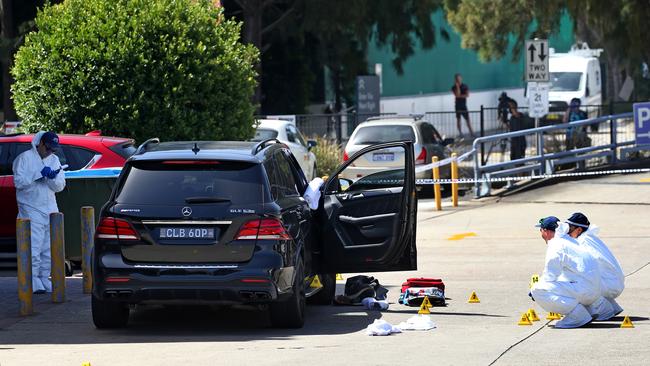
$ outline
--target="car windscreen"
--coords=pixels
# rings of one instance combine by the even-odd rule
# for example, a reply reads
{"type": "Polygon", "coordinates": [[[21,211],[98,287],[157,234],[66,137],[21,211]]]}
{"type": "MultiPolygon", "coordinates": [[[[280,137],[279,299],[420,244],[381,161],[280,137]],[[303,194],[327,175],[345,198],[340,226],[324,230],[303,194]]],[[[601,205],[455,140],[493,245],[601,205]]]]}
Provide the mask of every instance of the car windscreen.
{"type": "Polygon", "coordinates": [[[255,136],[250,140],[256,142],[277,138],[278,134],[278,131],[270,129],[260,128],[258,128],[255,133],[255,136]]]}
{"type": "Polygon", "coordinates": [[[357,131],[351,143],[355,145],[364,145],[380,143],[392,141],[397,141],[406,140],[415,142],[415,134],[413,128],[407,125],[393,125],[388,124],[384,125],[378,125],[362,127],[357,131]]]}
{"type": "Polygon", "coordinates": [[[551,84],[550,91],[578,91],[580,87],[580,83],[582,75],[582,73],[578,72],[550,72],[551,84]]]}
{"type": "Polygon", "coordinates": [[[263,202],[264,194],[264,178],[260,164],[244,162],[222,161],[188,161],[171,160],[167,161],[141,162],[132,162],[128,168],[128,173],[116,197],[116,203],[151,205],[183,205],[193,200],[202,203],[225,202],[229,201],[235,205],[258,204],[263,202]]]}

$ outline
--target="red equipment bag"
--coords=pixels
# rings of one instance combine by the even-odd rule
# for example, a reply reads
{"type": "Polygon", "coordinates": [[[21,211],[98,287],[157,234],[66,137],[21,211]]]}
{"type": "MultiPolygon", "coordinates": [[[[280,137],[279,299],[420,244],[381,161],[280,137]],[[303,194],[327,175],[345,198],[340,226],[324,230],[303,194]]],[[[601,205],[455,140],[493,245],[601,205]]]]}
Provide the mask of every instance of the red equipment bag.
{"type": "Polygon", "coordinates": [[[445,306],[445,294],[444,296],[445,286],[442,279],[430,278],[409,278],[402,285],[400,300],[399,302],[405,305],[414,306],[420,306],[425,297],[428,297],[430,301],[433,305],[445,306]]]}

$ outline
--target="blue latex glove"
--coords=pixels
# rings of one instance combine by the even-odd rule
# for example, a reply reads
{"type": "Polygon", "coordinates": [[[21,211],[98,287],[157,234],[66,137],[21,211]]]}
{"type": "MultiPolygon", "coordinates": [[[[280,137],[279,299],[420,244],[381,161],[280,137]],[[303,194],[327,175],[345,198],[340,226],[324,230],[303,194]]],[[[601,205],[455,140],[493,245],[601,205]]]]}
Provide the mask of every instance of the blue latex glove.
{"type": "Polygon", "coordinates": [[[52,173],[53,172],[51,168],[47,166],[45,166],[41,171],[41,175],[46,178],[48,178],[52,173]]]}
{"type": "Polygon", "coordinates": [[[529,292],[528,295],[532,300],[532,301],[536,301],[535,300],[533,297],[531,292],[529,292]]]}
{"type": "Polygon", "coordinates": [[[55,179],[58,174],[60,170],[61,169],[53,170],[50,169],[50,172],[47,177],[50,179],[55,179]]]}

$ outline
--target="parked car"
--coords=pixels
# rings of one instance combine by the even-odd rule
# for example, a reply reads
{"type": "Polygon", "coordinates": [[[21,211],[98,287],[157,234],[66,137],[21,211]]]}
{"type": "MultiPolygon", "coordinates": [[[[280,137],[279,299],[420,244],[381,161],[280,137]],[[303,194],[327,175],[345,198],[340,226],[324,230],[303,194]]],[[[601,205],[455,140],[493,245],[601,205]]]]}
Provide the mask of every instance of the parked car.
{"type": "Polygon", "coordinates": [[[396,271],[416,269],[416,211],[413,145],[408,141],[374,145],[361,150],[335,171],[320,189],[322,196],[316,210],[311,210],[303,195],[309,183],[288,145],[271,140],[259,142],[159,142],[152,140],[142,145],[127,162],[109,200],[101,211],[92,258],[93,268],[92,315],[97,329],[127,326],[130,304],[198,303],[267,305],[272,326],[297,328],[303,326],[306,300],[318,304],[330,304],[336,289],[335,273],[396,271]],[[400,150],[403,157],[400,174],[393,176],[393,184],[380,186],[367,182],[363,187],[346,183],[343,190],[339,177],[361,158],[387,149],[400,150]],[[322,287],[312,287],[308,284],[315,275],[319,276],[322,287]]]}
{"type": "Polygon", "coordinates": [[[315,154],[310,150],[317,145],[316,140],[306,140],[297,127],[293,123],[282,120],[261,119],[256,121],[256,133],[254,137],[251,141],[259,142],[268,139],[275,139],[287,145],[295,157],[304,172],[306,177],[310,180],[316,177],[318,172],[316,158],[315,154]]]}
{"type": "MultiPolygon", "coordinates": [[[[369,145],[394,141],[413,141],[416,160],[415,158],[415,167],[431,163],[434,155],[440,160],[450,157],[451,152],[446,146],[452,143],[454,139],[443,139],[434,126],[413,116],[387,116],[383,117],[371,118],[357,126],[353,132],[344,150],[343,160],[345,161],[354,154],[369,145]]],[[[393,149],[378,150],[364,159],[355,162],[344,177],[353,181],[370,174],[393,169],[402,165],[405,157],[401,152],[393,149]]],[[[416,173],[416,179],[432,179],[432,169],[416,173]]],[[[440,167],[441,179],[450,178],[450,165],[440,167]]]]}
{"type": "MultiPolygon", "coordinates": [[[[135,152],[134,140],[126,138],[109,137],[101,136],[100,131],[94,131],[84,135],[69,135],[63,134],[59,135],[61,149],[56,152],[62,164],[68,164],[68,170],[93,169],[123,166],[127,158],[135,152]]],[[[11,135],[0,136],[0,200],[2,204],[2,210],[0,210],[0,267],[16,267],[15,255],[16,251],[15,234],[16,217],[18,212],[17,207],[12,167],[13,162],[19,154],[31,148],[32,134],[15,134],[11,135]]]]}

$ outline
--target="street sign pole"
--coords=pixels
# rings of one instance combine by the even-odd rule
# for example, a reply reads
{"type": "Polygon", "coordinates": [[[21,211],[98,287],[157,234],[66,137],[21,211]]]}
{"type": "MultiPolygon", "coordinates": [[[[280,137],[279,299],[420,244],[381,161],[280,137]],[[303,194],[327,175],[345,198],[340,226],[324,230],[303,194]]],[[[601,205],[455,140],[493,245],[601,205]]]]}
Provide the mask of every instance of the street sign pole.
{"type": "MultiPolygon", "coordinates": [[[[549,88],[547,83],[550,81],[548,45],[548,40],[535,39],[533,40],[527,40],[525,44],[526,57],[525,72],[525,79],[528,83],[527,93],[529,105],[529,116],[535,118],[535,128],[540,127],[540,118],[548,114],[548,92],[549,88]]],[[[536,142],[537,155],[541,157],[540,164],[540,173],[545,174],[545,162],[543,156],[543,133],[538,132],[536,142]]]]}

